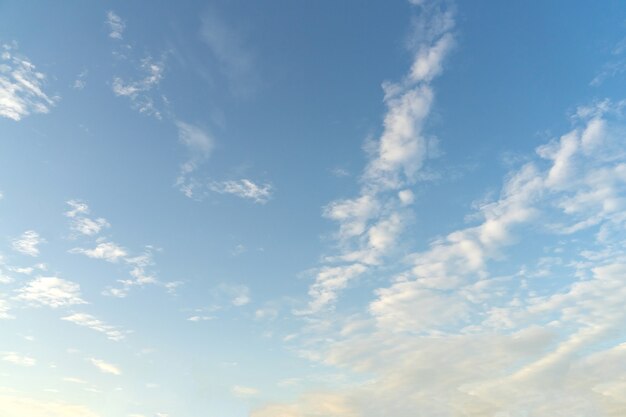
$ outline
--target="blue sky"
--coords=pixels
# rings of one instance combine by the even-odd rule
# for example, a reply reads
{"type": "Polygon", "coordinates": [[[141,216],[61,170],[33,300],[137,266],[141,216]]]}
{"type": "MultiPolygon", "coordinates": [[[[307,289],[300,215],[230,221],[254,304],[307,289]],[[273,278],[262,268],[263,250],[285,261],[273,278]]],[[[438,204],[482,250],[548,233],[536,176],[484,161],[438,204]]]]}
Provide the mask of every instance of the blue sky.
{"type": "Polygon", "coordinates": [[[47,2],[32,7],[16,1],[0,2],[0,412],[3,417],[210,417],[539,416],[616,416],[625,414],[626,338],[626,250],[626,96],[626,7],[620,2],[376,1],[299,1],[237,2],[47,2]]]}

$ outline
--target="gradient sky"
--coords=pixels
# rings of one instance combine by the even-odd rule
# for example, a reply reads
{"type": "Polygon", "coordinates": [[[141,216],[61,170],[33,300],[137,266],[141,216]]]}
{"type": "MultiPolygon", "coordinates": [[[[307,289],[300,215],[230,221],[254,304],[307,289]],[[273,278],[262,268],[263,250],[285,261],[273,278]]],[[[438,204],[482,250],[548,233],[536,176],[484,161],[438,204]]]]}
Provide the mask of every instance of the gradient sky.
{"type": "Polygon", "coordinates": [[[622,1],[528,1],[350,0],[37,2],[0,1],[0,417],[617,417],[626,415],[626,7],[622,1]]]}

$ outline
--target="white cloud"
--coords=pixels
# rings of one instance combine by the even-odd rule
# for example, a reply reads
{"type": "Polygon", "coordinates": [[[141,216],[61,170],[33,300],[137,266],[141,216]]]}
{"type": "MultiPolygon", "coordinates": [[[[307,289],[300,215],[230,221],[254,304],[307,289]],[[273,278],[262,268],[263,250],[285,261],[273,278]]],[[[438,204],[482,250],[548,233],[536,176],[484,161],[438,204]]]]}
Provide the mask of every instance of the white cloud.
{"type": "Polygon", "coordinates": [[[323,267],[316,275],[315,283],[309,288],[309,294],[312,299],[309,306],[311,312],[315,312],[332,302],[337,298],[337,292],[347,286],[348,282],[363,274],[367,270],[366,266],[359,264],[354,264],[346,266],[328,267],[323,267]]]}
{"type": "Polygon", "coordinates": [[[116,341],[119,341],[125,338],[125,332],[113,326],[107,324],[91,315],[83,313],[77,313],[63,317],[62,320],[68,321],[80,326],[86,327],[105,334],[108,339],[116,341]]]}
{"type": "Polygon", "coordinates": [[[33,304],[39,304],[55,308],[87,303],[80,298],[80,288],[78,284],[55,277],[41,277],[31,281],[27,285],[15,291],[19,294],[15,298],[33,304]]]}
{"type": "Polygon", "coordinates": [[[13,240],[12,245],[13,249],[23,254],[29,255],[35,257],[39,255],[39,250],[38,246],[45,241],[37,232],[30,230],[23,233],[20,238],[13,240]]]}
{"type": "Polygon", "coordinates": [[[18,121],[32,113],[48,113],[50,109],[58,99],[54,97],[50,97],[42,90],[46,77],[43,73],[37,71],[35,66],[27,58],[15,54],[15,45],[2,44],[3,51],[0,57],[0,116],[18,121]]]}
{"type": "Polygon", "coordinates": [[[37,361],[33,358],[14,352],[2,352],[2,360],[9,362],[16,365],[29,367],[35,365],[37,361]]]}
{"type": "Polygon", "coordinates": [[[88,360],[97,368],[103,373],[106,373],[120,376],[122,373],[118,366],[111,364],[99,359],[91,358],[88,360]]]}
{"type": "Polygon", "coordinates": [[[361,176],[361,191],[356,198],[335,200],[325,207],[323,215],[338,222],[339,254],[324,257],[325,262],[335,264],[324,269],[309,289],[311,313],[333,305],[339,291],[347,287],[347,282],[365,273],[368,269],[382,265],[385,257],[392,253],[407,222],[410,218],[405,212],[415,199],[409,187],[428,175],[421,172],[426,159],[438,156],[437,139],[424,133],[424,126],[431,109],[434,96],[430,83],[441,71],[444,60],[455,43],[452,31],[454,25],[453,8],[442,7],[439,3],[419,2],[420,14],[414,21],[415,34],[412,48],[414,52],[412,68],[400,82],[383,82],[384,99],[387,109],[382,133],[377,141],[369,141],[367,148],[369,158],[361,176]],[[337,275],[328,280],[324,277],[330,271],[336,271],[337,275]]]}
{"type": "MultiPolygon", "coordinates": [[[[162,118],[160,110],[156,107],[154,98],[151,91],[158,87],[164,76],[165,66],[163,60],[156,62],[152,57],[148,57],[141,60],[139,66],[139,70],[145,75],[137,81],[125,81],[118,76],[113,79],[112,89],[115,95],[119,97],[128,97],[132,103],[132,107],[141,113],[154,116],[158,119],[162,118]]],[[[163,101],[163,96],[160,97],[163,101]]]]}
{"type": "Polygon", "coordinates": [[[196,322],[213,320],[215,318],[211,316],[199,316],[195,315],[197,316],[191,316],[188,318],[186,319],[189,321],[196,322]]]}
{"type": "Polygon", "coordinates": [[[259,390],[255,388],[246,386],[236,385],[232,387],[231,392],[236,396],[242,398],[253,397],[258,395],[259,394],[259,390]]]}
{"type": "Polygon", "coordinates": [[[101,259],[105,260],[109,262],[117,262],[121,259],[123,259],[128,256],[128,254],[125,249],[112,242],[104,242],[98,244],[95,248],[91,249],[77,248],[70,250],[70,254],[71,253],[83,254],[91,258],[97,259],[101,259]]]}
{"type": "Polygon", "coordinates": [[[86,203],[79,200],[70,200],[66,203],[72,208],[63,214],[67,217],[71,219],[71,226],[72,230],[84,235],[90,236],[98,234],[102,229],[110,227],[110,225],[106,219],[102,218],[93,219],[86,216],[90,211],[88,206],[86,203]]]}
{"type": "Polygon", "coordinates": [[[123,36],[123,33],[125,29],[125,23],[117,14],[112,11],[108,11],[106,17],[106,22],[109,27],[110,32],[109,33],[110,38],[118,40],[122,40],[123,36]]]}
{"type": "Polygon", "coordinates": [[[209,184],[210,191],[211,190],[218,193],[227,194],[231,194],[246,199],[250,199],[256,203],[263,204],[267,203],[272,197],[273,193],[273,189],[272,185],[267,183],[263,184],[257,184],[248,179],[241,179],[239,180],[231,180],[219,182],[213,182],[209,184]]]}

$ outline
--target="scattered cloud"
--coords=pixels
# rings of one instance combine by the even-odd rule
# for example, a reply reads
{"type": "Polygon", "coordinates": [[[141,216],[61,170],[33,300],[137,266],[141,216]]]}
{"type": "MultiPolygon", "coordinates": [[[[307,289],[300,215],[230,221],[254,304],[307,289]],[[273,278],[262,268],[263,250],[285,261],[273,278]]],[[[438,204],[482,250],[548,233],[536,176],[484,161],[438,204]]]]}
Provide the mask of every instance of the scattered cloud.
{"type": "Polygon", "coordinates": [[[13,249],[18,252],[27,255],[35,257],[39,256],[39,250],[38,246],[45,241],[36,231],[28,230],[21,235],[20,238],[13,240],[12,245],[13,249]]]}
{"type": "Polygon", "coordinates": [[[33,358],[14,352],[2,352],[2,360],[16,365],[30,367],[35,365],[37,361],[33,358]]]}
{"type": "Polygon", "coordinates": [[[236,385],[232,387],[231,391],[236,397],[243,398],[253,397],[258,395],[259,394],[259,390],[255,388],[246,386],[236,385]]]}
{"type": "Polygon", "coordinates": [[[17,44],[3,44],[1,48],[0,63],[0,116],[18,121],[32,113],[48,113],[51,107],[58,101],[58,97],[50,97],[43,91],[46,75],[37,71],[35,66],[27,58],[17,54],[17,44]]]}
{"type": "Polygon", "coordinates": [[[15,291],[19,294],[14,298],[35,305],[44,305],[53,308],[62,307],[87,303],[80,297],[80,288],[78,284],[73,282],[67,281],[57,277],[41,277],[31,281],[21,288],[15,291]]]}
{"type": "Polygon", "coordinates": [[[125,23],[116,13],[112,11],[108,11],[106,17],[106,22],[109,28],[109,37],[116,40],[123,40],[123,33],[125,29],[125,23]]]}
{"type": "Polygon", "coordinates": [[[62,320],[70,322],[80,326],[86,327],[101,333],[105,334],[108,339],[115,341],[119,341],[124,339],[127,332],[121,330],[114,326],[109,325],[91,315],[84,313],[75,313],[68,316],[62,317],[62,320]]]}
{"type": "Polygon", "coordinates": [[[272,197],[273,193],[273,189],[272,185],[267,183],[263,184],[257,184],[248,179],[243,179],[239,180],[231,180],[219,182],[213,182],[209,184],[209,189],[212,191],[223,194],[231,194],[242,198],[251,200],[256,203],[261,204],[267,203],[272,197]]]}
{"type": "Polygon", "coordinates": [[[103,373],[111,374],[120,376],[122,373],[118,366],[111,364],[99,359],[91,358],[88,360],[98,369],[103,373]]]}
{"type": "Polygon", "coordinates": [[[191,316],[188,318],[186,319],[189,321],[196,322],[213,320],[215,318],[212,316],[202,316],[194,315],[196,316],[191,316]]]}
{"type": "Polygon", "coordinates": [[[65,216],[71,219],[71,229],[79,234],[90,236],[98,234],[105,228],[111,227],[106,219],[102,218],[95,218],[86,217],[90,210],[87,204],[79,200],[70,200],[66,203],[70,206],[70,210],[65,212],[65,216]]]}
{"type": "Polygon", "coordinates": [[[72,88],[76,90],[83,90],[86,86],[86,78],[88,74],[88,70],[84,70],[79,73],[77,77],[74,81],[72,85],[72,88]]]}
{"type": "Polygon", "coordinates": [[[219,286],[218,291],[222,294],[226,295],[230,299],[230,303],[234,306],[238,307],[243,306],[247,304],[251,301],[250,296],[250,291],[248,287],[244,285],[233,285],[223,284],[219,286]]]}
{"type": "Polygon", "coordinates": [[[132,102],[132,107],[141,113],[153,116],[158,119],[162,118],[161,111],[157,109],[152,91],[158,87],[164,76],[165,65],[164,58],[160,61],[156,61],[150,56],[141,60],[139,64],[139,70],[144,76],[138,80],[132,81],[125,81],[120,77],[114,77],[112,85],[112,89],[115,95],[119,97],[126,97],[132,102]]]}
{"type": "Polygon", "coordinates": [[[128,254],[125,249],[124,249],[113,242],[101,242],[94,249],[75,248],[70,250],[70,253],[83,254],[91,258],[104,260],[115,263],[124,258],[128,256],[128,254]]]}

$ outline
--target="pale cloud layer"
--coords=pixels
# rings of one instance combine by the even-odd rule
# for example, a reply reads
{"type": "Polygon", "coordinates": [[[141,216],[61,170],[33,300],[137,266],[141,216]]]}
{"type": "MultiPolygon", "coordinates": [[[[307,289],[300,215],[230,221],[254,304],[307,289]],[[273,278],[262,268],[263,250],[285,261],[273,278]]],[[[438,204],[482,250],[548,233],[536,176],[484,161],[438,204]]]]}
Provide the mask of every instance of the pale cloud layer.
{"type": "Polygon", "coordinates": [[[0,49],[0,116],[17,121],[33,113],[48,113],[58,99],[50,96],[44,92],[44,86],[46,79],[46,75],[36,70],[36,66],[25,57],[18,55],[16,45],[3,44],[0,49]]]}

